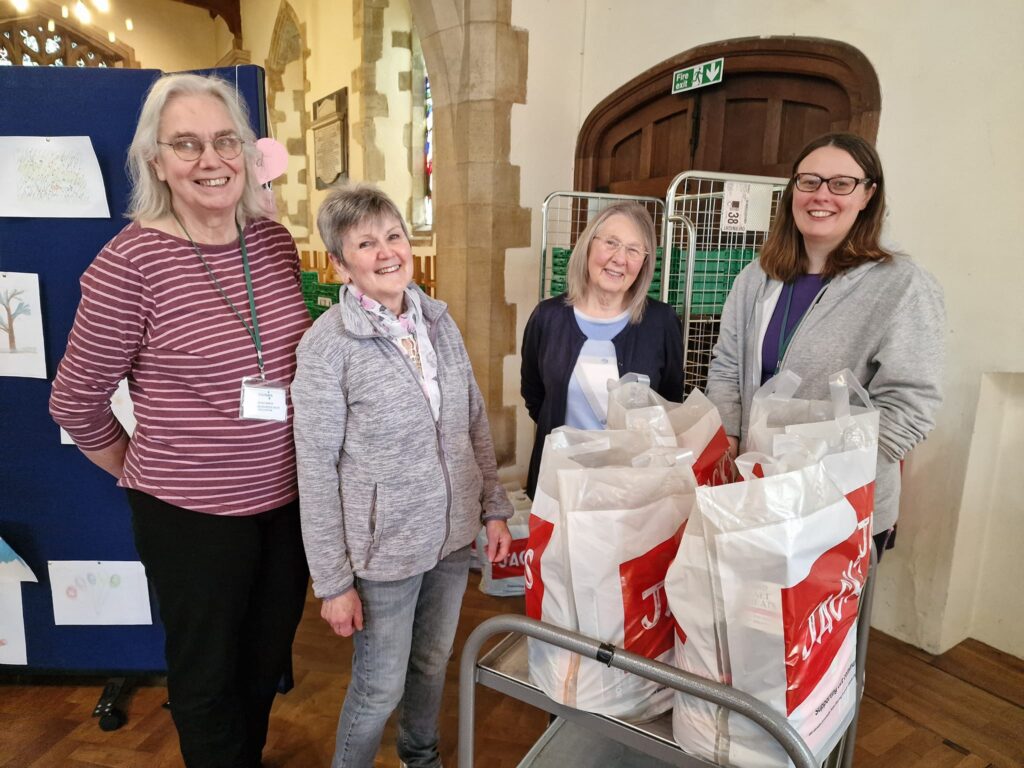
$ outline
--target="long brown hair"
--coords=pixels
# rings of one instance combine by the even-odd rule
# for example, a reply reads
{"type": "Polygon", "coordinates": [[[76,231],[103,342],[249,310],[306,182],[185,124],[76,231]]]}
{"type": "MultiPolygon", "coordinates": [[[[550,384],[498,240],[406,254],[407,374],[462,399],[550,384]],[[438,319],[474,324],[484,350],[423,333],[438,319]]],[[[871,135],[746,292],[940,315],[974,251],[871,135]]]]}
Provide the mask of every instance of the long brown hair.
{"type": "Polygon", "coordinates": [[[792,205],[796,171],[803,159],[819,148],[833,146],[846,152],[863,169],[865,177],[872,180],[874,191],[866,206],[858,215],[846,237],[827,257],[823,277],[830,278],[867,261],[885,262],[893,257],[880,246],[879,239],[885,212],[885,197],[884,178],[880,159],[874,147],[863,138],[851,133],[829,133],[811,141],[799,154],[793,164],[791,177],[778,204],[775,220],[760,254],[760,266],[769,277],[785,282],[791,281],[808,270],[808,258],[802,236],[797,227],[792,212],[792,205]]]}

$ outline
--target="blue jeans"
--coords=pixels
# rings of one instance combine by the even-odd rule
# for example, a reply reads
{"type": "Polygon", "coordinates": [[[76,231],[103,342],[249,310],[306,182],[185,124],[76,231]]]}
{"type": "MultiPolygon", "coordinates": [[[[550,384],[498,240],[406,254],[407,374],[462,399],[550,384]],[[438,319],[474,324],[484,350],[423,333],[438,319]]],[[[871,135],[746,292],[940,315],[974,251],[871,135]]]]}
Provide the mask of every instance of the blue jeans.
{"type": "Polygon", "coordinates": [[[438,723],[447,665],[452,653],[461,605],[466,587],[470,557],[468,546],[449,555],[427,572],[398,581],[376,582],[356,578],[356,588],[362,603],[364,630],[355,633],[351,680],[339,719],[332,768],[371,768],[389,716],[401,703],[397,745],[398,756],[411,768],[440,768],[438,723]]]}

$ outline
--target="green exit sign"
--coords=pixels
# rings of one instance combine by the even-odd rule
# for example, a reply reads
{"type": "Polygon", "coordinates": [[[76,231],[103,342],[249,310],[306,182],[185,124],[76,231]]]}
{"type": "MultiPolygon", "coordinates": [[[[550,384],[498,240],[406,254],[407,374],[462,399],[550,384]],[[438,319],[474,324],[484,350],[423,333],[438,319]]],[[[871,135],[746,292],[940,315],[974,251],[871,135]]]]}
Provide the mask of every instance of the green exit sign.
{"type": "Polygon", "coordinates": [[[688,68],[674,71],[671,94],[683,92],[719,83],[722,81],[724,66],[724,58],[719,58],[714,60],[692,66],[688,68]]]}

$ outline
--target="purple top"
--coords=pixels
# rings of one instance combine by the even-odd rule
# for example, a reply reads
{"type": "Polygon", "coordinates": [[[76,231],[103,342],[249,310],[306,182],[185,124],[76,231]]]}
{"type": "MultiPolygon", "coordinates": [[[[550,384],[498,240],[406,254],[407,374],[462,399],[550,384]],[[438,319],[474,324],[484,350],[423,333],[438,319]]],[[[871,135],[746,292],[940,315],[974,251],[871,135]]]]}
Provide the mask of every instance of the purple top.
{"type": "Polygon", "coordinates": [[[820,274],[806,274],[798,276],[794,282],[786,283],[783,287],[766,332],[762,347],[762,369],[761,384],[765,383],[776,374],[780,356],[780,348],[784,351],[798,324],[814,301],[825,282],[820,274]],[[786,328],[783,335],[783,322],[784,316],[786,328]]]}

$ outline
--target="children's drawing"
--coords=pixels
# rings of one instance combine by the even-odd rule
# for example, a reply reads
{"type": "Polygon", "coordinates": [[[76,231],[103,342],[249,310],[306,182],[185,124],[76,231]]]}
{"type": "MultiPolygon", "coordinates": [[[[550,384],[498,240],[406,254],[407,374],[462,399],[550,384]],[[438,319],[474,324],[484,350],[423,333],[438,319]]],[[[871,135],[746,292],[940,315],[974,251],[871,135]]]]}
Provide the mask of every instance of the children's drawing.
{"type": "Polygon", "coordinates": [[[21,582],[12,582],[8,583],[0,583],[0,664],[13,665],[27,665],[27,652],[25,634],[21,587],[21,582]]]}
{"type": "Polygon", "coordinates": [[[59,137],[16,137],[0,137],[0,177],[6,181],[0,188],[0,216],[51,218],[110,218],[105,189],[98,161],[89,136],[59,137]]]}
{"type": "Polygon", "coordinates": [[[37,582],[37,578],[29,567],[19,555],[0,536],[0,583],[23,582],[21,581],[37,582]]]}
{"type": "Polygon", "coordinates": [[[46,378],[46,373],[38,275],[31,273],[0,272],[0,375],[39,378],[46,378]]]}
{"type": "Polygon", "coordinates": [[[15,177],[17,181],[17,197],[24,201],[53,201],[69,203],[80,203],[87,199],[88,193],[86,177],[81,167],[80,157],[76,152],[63,149],[50,150],[42,147],[23,149],[17,156],[17,172],[15,177]]]}
{"type": "Polygon", "coordinates": [[[136,625],[152,623],[147,581],[142,563],[130,561],[49,561],[48,566],[55,625],[136,625]]]}

